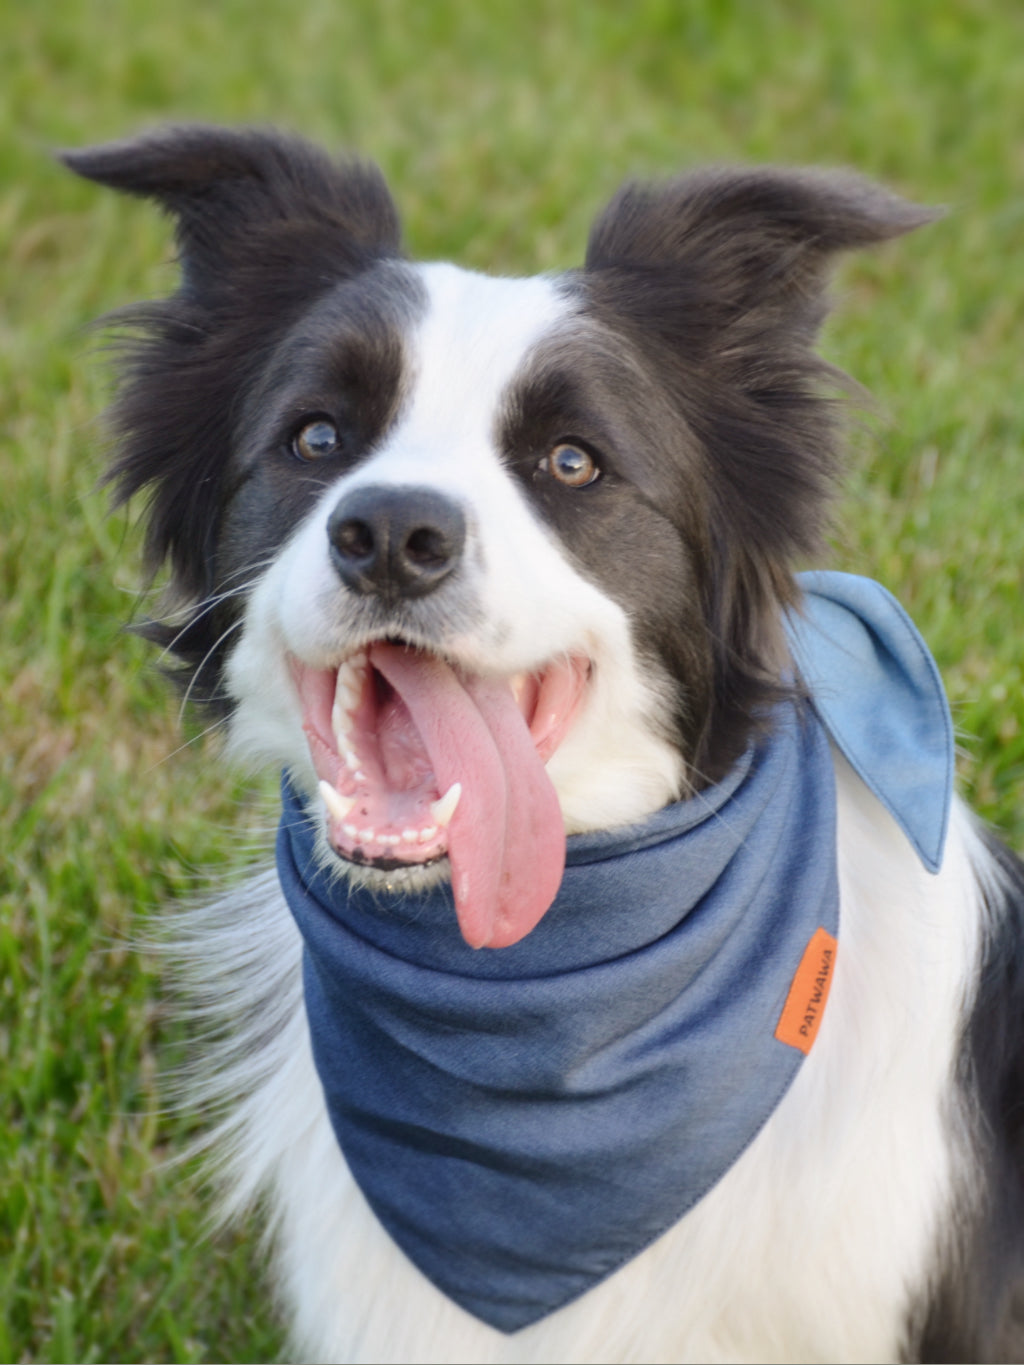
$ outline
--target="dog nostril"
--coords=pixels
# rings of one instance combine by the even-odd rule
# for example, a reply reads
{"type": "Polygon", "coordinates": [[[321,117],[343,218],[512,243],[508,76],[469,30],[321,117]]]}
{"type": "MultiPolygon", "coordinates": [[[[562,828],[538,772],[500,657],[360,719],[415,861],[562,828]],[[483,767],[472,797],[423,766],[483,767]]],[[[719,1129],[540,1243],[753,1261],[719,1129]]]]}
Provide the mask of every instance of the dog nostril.
{"type": "Polygon", "coordinates": [[[345,557],[354,560],[367,560],[374,554],[375,544],[373,530],[366,522],[356,518],[351,518],[332,528],[331,537],[332,542],[338,552],[345,557]]]}
{"type": "Polygon", "coordinates": [[[447,563],[451,556],[452,547],[448,538],[443,532],[431,527],[422,527],[416,529],[409,534],[405,544],[405,552],[410,561],[424,567],[441,566],[447,563]]]}

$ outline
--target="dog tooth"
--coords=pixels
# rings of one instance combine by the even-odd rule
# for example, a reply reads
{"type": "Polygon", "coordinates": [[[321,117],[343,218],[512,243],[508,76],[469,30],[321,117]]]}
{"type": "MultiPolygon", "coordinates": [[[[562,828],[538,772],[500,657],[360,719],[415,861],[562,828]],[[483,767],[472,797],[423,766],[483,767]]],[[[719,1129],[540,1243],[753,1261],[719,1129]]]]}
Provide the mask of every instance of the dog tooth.
{"type": "Polygon", "coordinates": [[[339,744],[339,750],[341,751],[344,764],[358,779],[359,761],[357,755],[350,749],[342,749],[339,744]]]}
{"type": "Polygon", "coordinates": [[[412,828],[402,830],[401,839],[407,843],[414,843],[418,838],[420,831],[412,828]]]}
{"type": "Polygon", "coordinates": [[[367,664],[366,651],[361,651],[346,659],[339,665],[337,674],[336,691],[340,689],[350,696],[354,695],[358,698],[361,692],[362,680],[367,664]]]}
{"type": "Polygon", "coordinates": [[[339,673],[334,705],[335,709],[350,713],[356,710],[361,699],[361,690],[355,683],[350,681],[339,673]]]}
{"type": "Polygon", "coordinates": [[[461,796],[462,789],[460,782],[455,782],[437,801],[430,803],[429,810],[437,826],[446,827],[450,822],[454,814],[461,796]]]}
{"type": "Polygon", "coordinates": [[[356,838],[358,834],[357,827],[353,824],[345,823],[342,827],[343,832],[350,838],[356,838]]]}
{"type": "Polygon", "coordinates": [[[365,653],[342,663],[338,668],[334,698],[331,714],[331,723],[339,751],[351,750],[352,742],[350,734],[351,722],[350,713],[358,707],[362,693],[362,672],[366,666],[365,653]]]}
{"type": "Polygon", "coordinates": [[[355,803],[355,797],[346,797],[342,795],[327,781],[321,780],[319,784],[319,790],[329,815],[334,821],[343,822],[350,812],[355,803]]]}
{"type": "Polygon", "coordinates": [[[340,666],[338,672],[338,685],[349,695],[358,695],[361,689],[361,676],[365,670],[365,656],[357,655],[343,662],[340,666]]]}
{"type": "Polygon", "coordinates": [[[367,828],[358,831],[358,837],[363,841],[367,843],[376,841],[376,832],[371,828],[367,828]]]}
{"type": "Polygon", "coordinates": [[[384,833],[377,836],[377,841],[383,845],[388,846],[393,846],[398,845],[401,841],[401,836],[396,834],[385,835],[384,833]]]}
{"type": "Polygon", "coordinates": [[[437,826],[432,825],[421,828],[416,836],[419,843],[425,843],[429,842],[436,837],[439,832],[437,826]]]}

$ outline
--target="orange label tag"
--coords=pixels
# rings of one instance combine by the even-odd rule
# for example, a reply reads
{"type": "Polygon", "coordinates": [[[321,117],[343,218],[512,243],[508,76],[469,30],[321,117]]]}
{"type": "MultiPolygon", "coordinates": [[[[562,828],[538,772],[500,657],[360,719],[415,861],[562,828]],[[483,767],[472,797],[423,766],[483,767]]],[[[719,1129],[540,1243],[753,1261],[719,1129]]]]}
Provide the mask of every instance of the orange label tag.
{"type": "Polygon", "coordinates": [[[837,942],[824,928],[819,928],[810,940],[795,974],[775,1033],[776,1039],[807,1054],[813,1045],[826,1005],[834,969],[837,942]]]}

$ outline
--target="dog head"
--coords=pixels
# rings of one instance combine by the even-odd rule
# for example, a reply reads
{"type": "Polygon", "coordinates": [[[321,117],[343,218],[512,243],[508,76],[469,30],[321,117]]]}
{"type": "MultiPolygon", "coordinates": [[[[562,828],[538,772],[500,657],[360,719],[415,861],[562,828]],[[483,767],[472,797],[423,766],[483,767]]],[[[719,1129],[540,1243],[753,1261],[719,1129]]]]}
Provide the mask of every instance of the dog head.
{"type": "Polygon", "coordinates": [[[395,208],[378,171],[358,162],[334,163],[304,142],[269,133],[187,127],[66,156],[80,175],[159,202],[174,218],[183,279],[174,297],[121,315],[133,333],[112,415],[120,450],[111,476],[122,499],[148,490],[147,550],[152,567],[169,564],[168,612],[151,633],[181,660],[192,698],[227,713],[236,752],[287,766],[320,812],[329,857],[370,880],[415,883],[450,874],[462,930],[469,943],[502,947],[529,932],[558,890],[568,832],[626,824],[723,776],[768,716],[786,675],[780,611],[795,598],[791,567],[817,550],[837,466],[836,373],[814,353],[829,263],[838,251],[899,235],[933,216],[853,176],[766,169],[704,171],[654,188],[625,187],[594,224],[583,269],[550,278],[502,279],[404,260],[395,208]]]}

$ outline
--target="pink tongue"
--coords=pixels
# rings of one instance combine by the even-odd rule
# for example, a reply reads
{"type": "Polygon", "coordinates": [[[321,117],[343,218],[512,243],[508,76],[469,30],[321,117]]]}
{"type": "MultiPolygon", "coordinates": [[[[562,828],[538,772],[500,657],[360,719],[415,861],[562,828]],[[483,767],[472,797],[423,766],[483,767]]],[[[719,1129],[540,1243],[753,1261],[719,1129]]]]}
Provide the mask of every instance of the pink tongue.
{"type": "Polygon", "coordinates": [[[462,795],[450,825],[448,847],[456,912],[464,939],[474,948],[509,946],[530,933],[553,901],[563,876],[565,855],[564,829],[558,799],[507,682],[475,678],[462,681],[451,667],[435,657],[379,642],[370,647],[369,660],[401,697],[419,731],[443,796],[453,782],[461,782],[462,795]]]}

